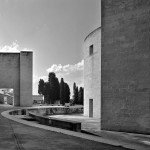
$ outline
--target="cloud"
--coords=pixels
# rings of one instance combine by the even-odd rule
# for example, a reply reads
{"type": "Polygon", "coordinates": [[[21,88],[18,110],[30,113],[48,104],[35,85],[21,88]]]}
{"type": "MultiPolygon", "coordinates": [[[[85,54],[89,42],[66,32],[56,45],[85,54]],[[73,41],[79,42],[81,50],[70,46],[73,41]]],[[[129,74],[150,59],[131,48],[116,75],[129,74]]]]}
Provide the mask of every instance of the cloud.
{"type": "Polygon", "coordinates": [[[82,61],[76,64],[72,65],[68,64],[63,66],[61,64],[57,65],[58,64],[54,64],[49,68],[47,70],[47,72],[52,72],[64,74],[69,74],[73,72],[80,71],[82,71],[84,68],[84,62],[82,59],[82,61]]]}
{"type": "Polygon", "coordinates": [[[19,45],[15,42],[14,42],[10,45],[0,46],[0,52],[9,52],[13,53],[23,51],[32,51],[32,50],[25,48],[21,49],[19,45]]]}

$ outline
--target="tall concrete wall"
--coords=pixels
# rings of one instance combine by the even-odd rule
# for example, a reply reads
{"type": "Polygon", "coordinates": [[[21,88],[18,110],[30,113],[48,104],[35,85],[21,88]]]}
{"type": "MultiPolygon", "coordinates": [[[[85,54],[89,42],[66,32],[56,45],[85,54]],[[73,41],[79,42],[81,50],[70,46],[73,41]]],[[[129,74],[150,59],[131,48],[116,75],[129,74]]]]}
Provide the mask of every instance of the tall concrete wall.
{"type": "Polygon", "coordinates": [[[0,88],[10,88],[14,89],[14,100],[15,98],[14,104],[15,106],[19,106],[20,104],[20,68],[19,70],[20,66],[20,54],[18,53],[0,53],[0,88]]]}
{"type": "Polygon", "coordinates": [[[93,117],[98,118],[100,118],[101,98],[101,30],[102,29],[98,28],[87,36],[84,42],[83,55],[84,53],[84,114],[85,116],[89,116],[89,110],[90,112],[89,105],[89,99],[93,99],[93,117]],[[93,54],[89,55],[90,47],[92,44],[93,46],[93,54]]]}
{"type": "Polygon", "coordinates": [[[150,133],[150,25],[150,0],[102,0],[102,102],[102,108],[101,112],[102,118],[101,123],[102,129],[108,130],[125,131],[129,132],[146,133],[150,133]]]}
{"type": "Polygon", "coordinates": [[[0,88],[10,88],[14,89],[14,106],[32,106],[31,102],[32,102],[32,63],[32,52],[21,52],[19,53],[0,53],[0,88]]]}
{"type": "Polygon", "coordinates": [[[32,106],[33,101],[32,100],[32,52],[24,52],[24,51],[20,53],[20,105],[23,106],[32,106]]]}

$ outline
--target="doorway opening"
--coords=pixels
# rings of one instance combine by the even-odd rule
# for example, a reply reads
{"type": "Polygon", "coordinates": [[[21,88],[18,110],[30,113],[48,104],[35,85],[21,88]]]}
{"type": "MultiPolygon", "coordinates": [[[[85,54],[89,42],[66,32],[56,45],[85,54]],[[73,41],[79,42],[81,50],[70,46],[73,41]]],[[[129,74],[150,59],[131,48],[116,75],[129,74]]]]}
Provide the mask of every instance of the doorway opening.
{"type": "Polygon", "coordinates": [[[14,103],[14,90],[11,88],[1,88],[0,91],[0,104],[4,104],[13,105],[14,103]]]}
{"type": "Polygon", "coordinates": [[[89,99],[89,117],[93,117],[93,99],[89,99]]]}

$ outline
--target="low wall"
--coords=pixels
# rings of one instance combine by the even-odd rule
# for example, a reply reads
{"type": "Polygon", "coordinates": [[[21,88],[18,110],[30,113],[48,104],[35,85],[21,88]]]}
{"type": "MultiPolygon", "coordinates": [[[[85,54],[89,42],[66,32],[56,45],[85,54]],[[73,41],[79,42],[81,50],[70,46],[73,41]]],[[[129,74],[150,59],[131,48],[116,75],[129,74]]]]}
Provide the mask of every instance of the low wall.
{"type": "Polygon", "coordinates": [[[66,107],[51,107],[47,108],[38,108],[22,109],[14,110],[8,113],[11,115],[29,115],[27,116],[31,117],[40,123],[46,125],[61,128],[70,130],[74,131],[81,132],[81,122],[74,121],[61,119],[51,118],[47,117],[50,115],[67,114],[72,114],[83,113],[83,107],[74,107],[70,108],[66,107]]]}
{"type": "Polygon", "coordinates": [[[58,118],[60,119],[54,118],[50,118],[45,116],[39,115],[35,113],[31,112],[29,112],[29,116],[33,118],[40,123],[46,125],[60,128],[64,129],[73,130],[71,131],[81,132],[81,122],[74,121],[70,120],[65,120],[58,118]]]}
{"type": "Polygon", "coordinates": [[[52,107],[50,108],[44,108],[34,109],[30,109],[29,111],[39,114],[46,116],[47,115],[54,115],[69,114],[74,114],[83,113],[83,107],[75,108],[71,107],[73,108],[69,107],[52,107]]]}

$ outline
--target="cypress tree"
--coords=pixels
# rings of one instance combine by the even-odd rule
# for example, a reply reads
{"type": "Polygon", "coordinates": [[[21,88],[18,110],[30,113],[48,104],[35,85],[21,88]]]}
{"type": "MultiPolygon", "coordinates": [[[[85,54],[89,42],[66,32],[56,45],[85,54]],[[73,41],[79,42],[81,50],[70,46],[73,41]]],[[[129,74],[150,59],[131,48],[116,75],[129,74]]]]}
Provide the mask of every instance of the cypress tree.
{"type": "Polygon", "coordinates": [[[60,87],[60,103],[64,105],[65,101],[65,87],[64,89],[65,85],[63,78],[61,78],[60,87]]]}
{"type": "Polygon", "coordinates": [[[59,81],[57,77],[55,77],[55,100],[59,100],[60,98],[60,86],[59,81]]]}
{"type": "Polygon", "coordinates": [[[69,103],[70,99],[70,89],[68,84],[66,82],[64,85],[65,100],[65,103],[69,103]]]}
{"type": "Polygon", "coordinates": [[[77,104],[78,102],[78,87],[77,87],[75,82],[74,81],[73,88],[73,104],[77,104]]]}
{"type": "Polygon", "coordinates": [[[45,82],[44,87],[45,91],[44,89],[44,99],[45,103],[50,104],[49,97],[49,93],[50,87],[49,82],[45,82]]]}
{"type": "Polygon", "coordinates": [[[50,88],[49,89],[49,100],[51,104],[54,104],[56,100],[58,100],[60,97],[59,92],[60,90],[58,78],[56,76],[54,72],[50,72],[49,74],[49,78],[48,79],[50,88]]]}
{"type": "Polygon", "coordinates": [[[78,85],[75,90],[75,101],[76,103],[74,104],[78,104],[78,85]]]}
{"type": "Polygon", "coordinates": [[[44,86],[44,80],[42,79],[40,79],[38,86],[38,92],[41,96],[41,94],[44,95],[44,89],[45,91],[44,86]]]}
{"type": "Polygon", "coordinates": [[[84,91],[83,87],[80,87],[78,95],[78,104],[79,104],[83,105],[84,97],[84,91]]]}

